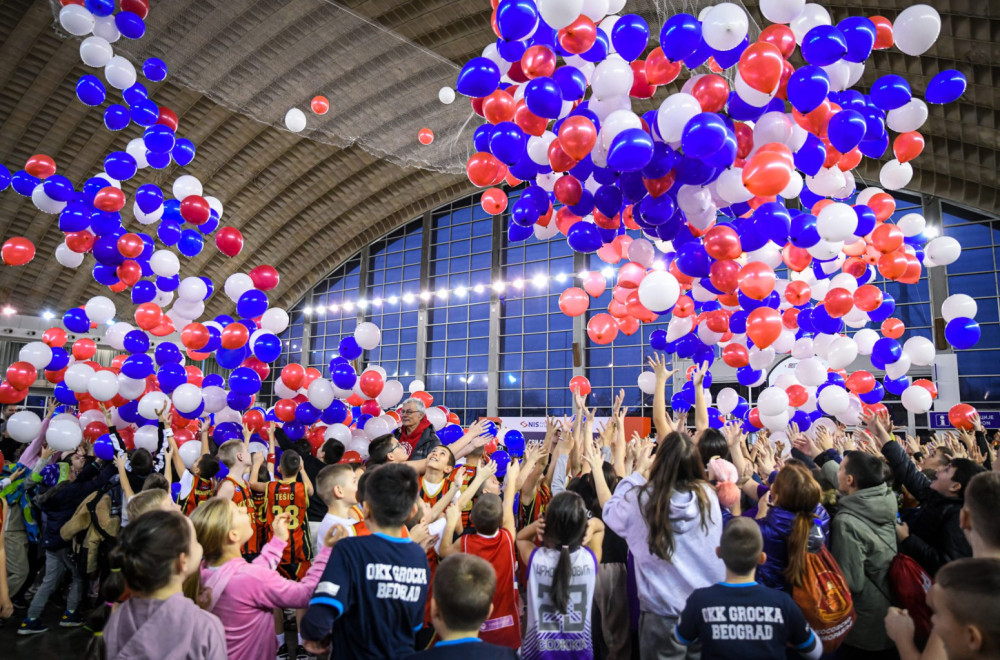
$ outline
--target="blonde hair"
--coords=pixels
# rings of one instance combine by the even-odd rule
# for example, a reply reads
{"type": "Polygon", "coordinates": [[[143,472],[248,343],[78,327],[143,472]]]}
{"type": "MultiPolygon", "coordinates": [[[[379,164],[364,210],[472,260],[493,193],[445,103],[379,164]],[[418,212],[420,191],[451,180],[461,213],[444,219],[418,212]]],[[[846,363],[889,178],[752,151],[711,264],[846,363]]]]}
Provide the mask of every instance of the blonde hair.
{"type": "Polygon", "coordinates": [[[232,501],[218,498],[211,498],[198,506],[192,513],[190,517],[195,529],[197,538],[203,549],[203,558],[206,563],[212,563],[221,558],[224,548],[227,544],[229,532],[233,529],[232,501]]]}
{"type": "Polygon", "coordinates": [[[169,494],[165,490],[157,489],[151,489],[139,492],[129,499],[126,508],[129,521],[133,522],[142,515],[148,512],[161,509],[165,501],[169,501],[169,494]]]}
{"type": "Polygon", "coordinates": [[[234,467],[238,461],[237,457],[243,448],[242,440],[234,439],[226,442],[219,446],[217,454],[219,461],[229,468],[234,467]]]}

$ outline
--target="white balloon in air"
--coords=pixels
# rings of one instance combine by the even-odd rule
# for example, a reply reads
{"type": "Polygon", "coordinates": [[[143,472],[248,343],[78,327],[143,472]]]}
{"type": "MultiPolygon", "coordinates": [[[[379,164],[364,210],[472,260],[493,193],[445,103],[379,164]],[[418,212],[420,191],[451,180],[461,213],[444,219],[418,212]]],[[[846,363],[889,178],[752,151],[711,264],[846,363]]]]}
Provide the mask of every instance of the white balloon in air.
{"type": "Polygon", "coordinates": [[[300,132],[306,128],[307,121],[304,112],[297,108],[291,108],[285,113],[284,121],[286,128],[290,131],[296,133],[300,132]]]}

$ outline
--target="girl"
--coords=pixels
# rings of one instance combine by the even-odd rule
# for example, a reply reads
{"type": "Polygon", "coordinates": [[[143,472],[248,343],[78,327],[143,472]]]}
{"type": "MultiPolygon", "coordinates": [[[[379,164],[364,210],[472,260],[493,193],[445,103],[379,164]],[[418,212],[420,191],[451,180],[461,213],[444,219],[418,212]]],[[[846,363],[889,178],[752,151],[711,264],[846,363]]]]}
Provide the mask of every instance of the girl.
{"type": "Polygon", "coordinates": [[[598,567],[603,539],[603,526],[598,519],[588,519],[586,507],[582,498],[573,491],[564,491],[553,497],[547,508],[545,519],[528,526],[518,536],[517,544],[521,559],[527,563],[527,625],[521,652],[525,660],[544,659],[580,659],[593,657],[591,622],[598,567]],[[540,530],[542,547],[535,548],[534,538],[540,530]]]}
{"type": "Polygon", "coordinates": [[[159,658],[173,660],[189,659],[222,660],[226,658],[225,632],[219,618],[201,609],[183,594],[183,584],[189,576],[196,575],[202,556],[202,550],[190,521],[177,511],[151,511],[142,515],[121,532],[119,545],[112,551],[109,560],[113,570],[102,593],[111,602],[121,596],[127,586],[131,591],[131,597],[114,610],[103,632],[108,659],[159,658]]]}
{"type": "Polygon", "coordinates": [[[823,491],[806,466],[796,462],[789,462],[778,473],[771,488],[769,496],[762,497],[758,505],[757,521],[764,540],[763,550],[767,556],[766,563],[757,569],[757,579],[762,585],[791,592],[790,585],[800,585],[806,561],[807,552],[817,552],[824,543],[829,516],[820,503],[823,491]]]}
{"type": "Polygon", "coordinates": [[[705,470],[697,448],[686,433],[669,432],[658,444],[654,458],[652,445],[645,445],[638,452],[635,472],[621,481],[603,511],[605,525],[625,539],[634,558],[641,613],[639,635],[640,657],[644,660],[658,658],[683,658],[687,650],[673,640],[673,630],[688,598],[695,589],[710,586],[725,579],[725,568],[715,551],[721,541],[722,517],[716,492],[704,479],[705,470]]]}
{"type": "Polygon", "coordinates": [[[290,515],[286,513],[275,517],[271,538],[253,563],[249,563],[241,556],[241,549],[253,533],[252,523],[246,509],[229,500],[214,498],[197,507],[191,517],[198,539],[204,549],[204,565],[200,573],[206,599],[211,599],[207,609],[220,617],[225,628],[229,657],[241,660],[273,660],[280,646],[274,631],[273,609],[307,607],[311,596],[325,568],[332,545],[339,539],[342,528],[337,525],[327,533],[324,544],[301,583],[282,578],[276,570],[289,538],[290,515]]]}

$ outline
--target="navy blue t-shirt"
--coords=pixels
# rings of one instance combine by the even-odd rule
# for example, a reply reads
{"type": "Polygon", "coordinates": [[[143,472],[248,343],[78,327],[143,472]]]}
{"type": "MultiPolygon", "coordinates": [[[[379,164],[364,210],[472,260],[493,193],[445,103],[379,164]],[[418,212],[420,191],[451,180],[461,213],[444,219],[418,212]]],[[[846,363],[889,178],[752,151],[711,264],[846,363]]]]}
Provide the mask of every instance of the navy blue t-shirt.
{"type": "Polygon", "coordinates": [[[299,629],[303,639],[321,641],[332,635],[331,657],[372,658],[402,657],[414,653],[415,631],[422,626],[429,581],[429,567],[424,550],[408,538],[396,538],[379,533],[368,536],[342,539],[334,548],[299,629]]]}
{"type": "Polygon", "coordinates": [[[430,649],[409,656],[404,660],[473,660],[517,660],[518,656],[516,651],[510,648],[487,643],[477,638],[465,638],[446,641],[439,641],[430,649]]]}
{"type": "Polygon", "coordinates": [[[686,646],[700,640],[702,646],[702,657],[739,660],[784,658],[788,644],[803,655],[818,658],[822,649],[816,636],[791,597],[787,593],[752,583],[720,583],[710,587],[695,590],[688,599],[674,632],[678,641],[686,646]]]}

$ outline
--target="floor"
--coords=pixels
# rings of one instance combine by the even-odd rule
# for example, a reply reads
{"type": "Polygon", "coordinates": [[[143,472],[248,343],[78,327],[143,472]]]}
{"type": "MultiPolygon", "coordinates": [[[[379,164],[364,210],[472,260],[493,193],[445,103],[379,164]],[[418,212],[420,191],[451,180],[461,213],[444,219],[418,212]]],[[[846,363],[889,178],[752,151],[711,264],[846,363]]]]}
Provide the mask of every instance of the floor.
{"type": "Polygon", "coordinates": [[[48,632],[29,636],[18,636],[16,632],[23,618],[24,611],[16,611],[13,617],[3,621],[3,625],[0,629],[0,657],[8,658],[40,660],[81,658],[92,637],[90,632],[82,628],[60,628],[58,624],[62,612],[49,608],[41,619],[49,628],[48,632]]]}

